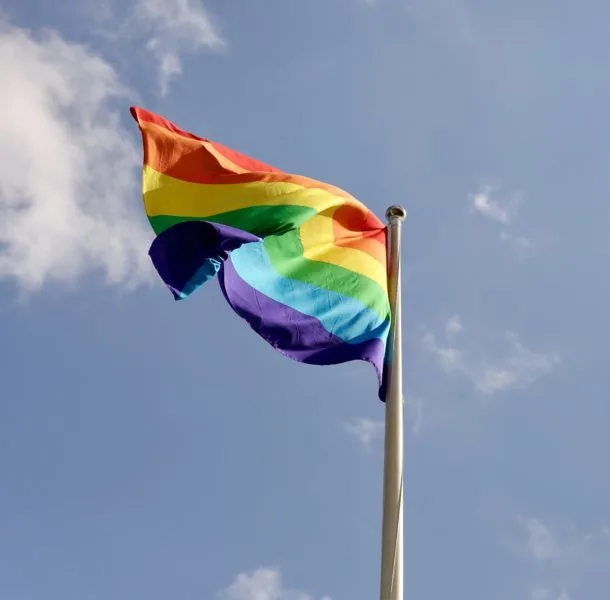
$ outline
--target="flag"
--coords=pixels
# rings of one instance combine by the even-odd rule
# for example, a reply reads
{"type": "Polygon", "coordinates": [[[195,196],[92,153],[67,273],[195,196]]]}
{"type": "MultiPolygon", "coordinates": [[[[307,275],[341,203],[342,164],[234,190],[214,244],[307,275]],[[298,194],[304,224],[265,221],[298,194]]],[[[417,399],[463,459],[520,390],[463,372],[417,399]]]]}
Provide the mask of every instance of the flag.
{"type": "Polygon", "coordinates": [[[163,117],[136,106],[130,110],[142,133],[144,153],[143,196],[145,210],[156,237],[148,252],[159,275],[177,299],[186,298],[209,279],[217,275],[224,297],[236,313],[248,322],[251,328],[282,354],[300,362],[321,365],[337,364],[353,360],[366,360],[375,367],[382,396],[384,361],[390,324],[386,260],[386,227],[368,208],[345,191],[331,185],[279,170],[210,140],[188,133],[163,117]]]}

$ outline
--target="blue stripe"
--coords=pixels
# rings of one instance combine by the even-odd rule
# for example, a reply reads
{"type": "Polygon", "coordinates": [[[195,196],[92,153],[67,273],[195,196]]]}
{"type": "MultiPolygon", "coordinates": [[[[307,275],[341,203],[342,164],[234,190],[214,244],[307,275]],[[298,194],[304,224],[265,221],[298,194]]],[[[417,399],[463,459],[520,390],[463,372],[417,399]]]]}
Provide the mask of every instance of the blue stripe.
{"type": "Polygon", "coordinates": [[[377,338],[386,342],[390,324],[389,319],[385,319],[376,311],[368,307],[356,299],[300,281],[284,277],[275,270],[262,242],[245,244],[231,253],[230,259],[239,277],[252,287],[272,299],[306,315],[317,318],[328,332],[346,342],[353,344],[377,338]]]}

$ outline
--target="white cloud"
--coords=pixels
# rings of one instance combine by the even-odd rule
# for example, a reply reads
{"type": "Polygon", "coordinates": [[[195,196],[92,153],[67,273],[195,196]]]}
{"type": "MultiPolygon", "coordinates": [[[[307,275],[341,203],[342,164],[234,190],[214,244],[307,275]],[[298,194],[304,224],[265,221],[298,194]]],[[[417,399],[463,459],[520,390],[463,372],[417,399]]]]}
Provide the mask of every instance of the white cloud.
{"type": "Polygon", "coordinates": [[[167,93],[171,79],[182,73],[182,54],[198,52],[203,49],[220,50],[225,44],[202,3],[198,0],[137,0],[135,7],[135,22],[147,38],[147,48],[155,57],[159,66],[161,94],[167,93]]]}
{"type": "Polygon", "coordinates": [[[449,335],[457,334],[462,332],[464,328],[461,319],[458,315],[453,315],[447,322],[445,328],[446,334],[449,335]]]}
{"type": "Polygon", "coordinates": [[[531,591],[529,596],[530,600],[571,600],[571,598],[567,591],[562,589],[558,591],[547,587],[541,588],[536,588],[531,591]]]}
{"type": "Polygon", "coordinates": [[[525,250],[529,249],[533,247],[533,243],[527,238],[523,236],[516,236],[512,234],[503,231],[500,235],[500,240],[509,242],[513,244],[517,247],[525,250]]]}
{"type": "Polygon", "coordinates": [[[384,423],[381,421],[376,421],[365,418],[360,418],[353,422],[345,425],[345,429],[357,439],[362,444],[366,447],[370,447],[373,442],[384,437],[384,423]]]}
{"type": "Polygon", "coordinates": [[[436,357],[445,373],[451,373],[464,370],[463,363],[463,357],[462,352],[455,348],[449,347],[442,347],[437,344],[434,334],[430,332],[426,332],[422,339],[423,344],[425,349],[436,357]]]}
{"type": "Polygon", "coordinates": [[[513,233],[509,230],[512,225],[517,209],[522,200],[521,195],[512,195],[507,201],[501,202],[495,197],[498,190],[489,185],[483,184],[477,193],[471,195],[471,210],[491,220],[501,223],[506,226],[506,229],[500,233],[499,237],[501,241],[509,245],[519,254],[523,257],[530,256],[535,252],[535,244],[527,236],[513,233]]]}
{"type": "MultiPolygon", "coordinates": [[[[385,423],[383,420],[379,421],[366,418],[360,418],[344,425],[345,430],[355,438],[365,449],[369,450],[375,442],[383,440],[385,431],[385,423]]],[[[430,415],[424,413],[424,403],[422,399],[416,396],[409,396],[405,398],[404,409],[405,426],[409,425],[412,436],[419,437],[422,433],[425,427],[426,431],[431,425],[430,421],[435,421],[435,418],[430,419],[430,415]]]]}
{"type": "Polygon", "coordinates": [[[462,411],[454,412],[454,406],[442,402],[442,398],[439,398],[433,395],[425,398],[408,394],[405,400],[405,425],[409,427],[409,434],[412,439],[419,439],[447,426],[454,426],[460,417],[462,411]]]}
{"type": "MultiPolygon", "coordinates": [[[[260,568],[250,573],[245,573],[239,574],[231,585],[219,594],[219,600],[315,600],[314,597],[307,593],[299,590],[293,590],[284,588],[279,570],[275,568],[260,568]]],[[[331,600],[326,595],[319,600],[331,600]]]]}
{"type": "Polygon", "coordinates": [[[526,548],[529,555],[536,561],[557,561],[561,556],[562,550],[549,527],[537,519],[533,518],[524,518],[522,522],[527,535],[526,548]]]}
{"type": "Polygon", "coordinates": [[[500,234],[500,239],[505,242],[511,245],[518,251],[522,253],[532,253],[534,249],[534,243],[525,236],[514,235],[505,231],[500,234]]]}
{"type": "Polygon", "coordinates": [[[547,524],[536,518],[530,517],[520,517],[520,523],[525,537],[524,544],[525,554],[534,562],[552,564],[566,568],[571,567],[597,564],[601,561],[605,564],[610,564],[610,538],[603,527],[593,532],[564,531],[562,535],[555,531],[547,524]]]}
{"type": "Polygon", "coordinates": [[[83,46],[67,42],[53,31],[37,36],[0,20],[0,70],[3,76],[3,89],[0,98],[0,277],[13,278],[24,289],[34,290],[49,280],[73,281],[90,270],[101,270],[110,283],[136,284],[151,273],[147,253],[150,237],[143,216],[138,220],[140,190],[135,170],[140,164],[140,151],[130,133],[120,121],[119,114],[113,107],[113,101],[125,98],[128,93],[109,64],[83,46]]]}
{"type": "Polygon", "coordinates": [[[474,193],[471,197],[473,210],[483,216],[496,221],[506,224],[510,223],[511,217],[510,211],[491,196],[495,189],[490,186],[484,184],[475,195],[474,193]]]}
{"type": "Polygon", "coordinates": [[[553,593],[551,589],[546,587],[544,588],[536,588],[531,591],[529,596],[531,600],[552,600],[553,593]]]}
{"type": "Polygon", "coordinates": [[[566,581],[576,584],[589,578],[592,570],[607,574],[610,564],[610,539],[603,527],[593,532],[584,533],[567,529],[560,532],[538,519],[531,517],[520,517],[519,522],[522,534],[521,550],[537,570],[539,576],[555,578],[555,585],[548,585],[533,587],[529,596],[530,600],[572,600],[565,585],[566,581]]]}
{"type": "MultiPolygon", "coordinates": [[[[490,361],[489,357],[478,357],[474,351],[467,348],[467,342],[463,341],[460,349],[448,342],[439,345],[434,334],[426,331],[422,340],[425,349],[437,359],[442,369],[448,374],[459,374],[469,379],[478,391],[488,395],[515,387],[522,387],[529,384],[552,371],[559,362],[558,356],[537,353],[524,346],[517,335],[512,332],[504,333],[505,351],[494,360],[490,361]]],[[[446,331],[451,330],[451,319],[445,326],[446,331]]]]}

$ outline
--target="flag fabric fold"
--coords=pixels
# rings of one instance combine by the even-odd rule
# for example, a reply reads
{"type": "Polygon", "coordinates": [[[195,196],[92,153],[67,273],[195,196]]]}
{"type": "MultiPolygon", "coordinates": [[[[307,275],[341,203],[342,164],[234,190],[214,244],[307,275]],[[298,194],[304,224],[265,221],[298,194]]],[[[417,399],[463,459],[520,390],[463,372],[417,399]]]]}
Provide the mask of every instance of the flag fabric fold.
{"type": "Polygon", "coordinates": [[[157,236],[148,252],[158,273],[178,301],[187,297],[216,274],[227,302],[258,334],[281,353],[300,362],[321,365],[337,364],[353,360],[366,360],[374,366],[379,380],[381,398],[384,392],[383,372],[390,321],[386,261],[386,227],[366,206],[341,189],[303,176],[286,173],[217,143],[188,133],[163,117],[135,106],[131,111],[141,131],[144,151],[143,196],[146,213],[157,236]]]}

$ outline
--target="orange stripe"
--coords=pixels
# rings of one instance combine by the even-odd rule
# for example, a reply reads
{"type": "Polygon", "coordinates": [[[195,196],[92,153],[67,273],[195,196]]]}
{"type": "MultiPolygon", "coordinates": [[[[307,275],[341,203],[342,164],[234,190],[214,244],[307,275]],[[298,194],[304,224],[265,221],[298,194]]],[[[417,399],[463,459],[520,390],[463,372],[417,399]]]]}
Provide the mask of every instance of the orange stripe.
{"type": "Polygon", "coordinates": [[[334,224],[335,239],[342,241],[337,244],[362,249],[381,261],[385,261],[385,225],[364,205],[347,192],[335,186],[306,177],[286,173],[217,143],[194,135],[183,130],[167,119],[142,108],[132,107],[131,111],[142,132],[144,148],[144,163],[159,173],[184,182],[206,184],[240,184],[256,182],[271,183],[289,183],[306,188],[321,189],[344,200],[334,224]],[[366,251],[362,246],[362,232],[371,232],[366,241],[366,251]]]}
{"type": "MultiPolygon", "coordinates": [[[[340,266],[348,270],[364,275],[377,282],[380,286],[385,287],[387,278],[385,252],[379,256],[367,251],[366,242],[370,241],[362,237],[370,232],[348,232],[351,237],[350,243],[343,243],[349,240],[336,240],[335,216],[345,205],[335,205],[308,219],[300,225],[300,237],[303,248],[303,256],[308,259],[320,262],[324,262],[340,266]],[[360,239],[355,239],[357,234],[360,239]]],[[[379,245],[373,240],[374,250],[378,249],[379,245]]],[[[374,235],[374,231],[369,233],[374,235]]]]}
{"type": "Polygon", "coordinates": [[[164,130],[161,136],[150,129],[159,129],[158,125],[142,124],[144,155],[144,164],[150,166],[160,173],[179,179],[195,183],[206,183],[208,179],[218,177],[230,172],[219,163],[218,159],[205,148],[203,141],[185,138],[175,133],[164,130]],[[198,181],[193,181],[194,177],[188,175],[199,174],[198,181]]]}
{"type": "Polygon", "coordinates": [[[175,141],[182,140],[203,142],[205,146],[208,146],[212,152],[220,155],[225,158],[237,168],[236,173],[245,170],[263,172],[282,173],[281,170],[271,166],[211,140],[197,136],[182,129],[174,123],[159,115],[138,107],[133,107],[130,109],[132,115],[142,130],[149,129],[151,125],[155,126],[162,131],[156,134],[163,133],[169,134],[173,137],[175,141]]]}
{"type": "MultiPolygon", "coordinates": [[[[352,195],[338,187],[303,176],[290,174],[279,171],[273,172],[245,172],[243,168],[230,162],[227,157],[217,152],[217,145],[203,140],[187,139],[154,123],[145,122],[141,124],[144,147],[144,163],[160,173],[192,183],[215,184],[233,184],[259,181],[264,182],[288,182],[308,188],[316,188],[325,190],[334,195],[344,198],[351,204],[362,206],[362,210],[367,210],[352,195]]],[[[380,226],[378,221],[375,226],[380,226]]]]}
{"type": "Polygon", "coordinates": [[[355,205],[346,203],[338,207],[333,214],[333,229],[335,245],[357,249],[369,254],[383,264],[386,264],[386,231],[384,226],[372,212],[362,205],[355,205]],[[361,237],[366,234],[366,238],[361,237]]]}
{"type": "Polygon", "coordinates": [[[140,127],[142,127],[143,123],[153,123],[169,131],[189,139],[202,141],[204,139],[182,129],[172,122],[165,118],[145,109],[138,107],[131,107],[130,112],[140,127]]]}

